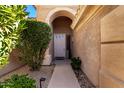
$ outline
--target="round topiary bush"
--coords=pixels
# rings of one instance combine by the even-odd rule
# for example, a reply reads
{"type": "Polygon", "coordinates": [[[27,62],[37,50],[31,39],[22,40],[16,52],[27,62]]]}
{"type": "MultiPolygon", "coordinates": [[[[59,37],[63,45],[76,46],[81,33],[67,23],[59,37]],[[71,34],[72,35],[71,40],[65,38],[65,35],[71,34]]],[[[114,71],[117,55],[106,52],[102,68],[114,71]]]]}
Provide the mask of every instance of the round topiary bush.
{"type": "Polygon", "coordinates": [[[41,22],[39,22],[35,20],[24,20],[26,24],[25,24],[27,28],[21,32],[20,37],[20,45],[21,53],[22,57],[21,55],[21,60],[26,63],[30,66],[32,70],[39,70],[43,61],[46,49],[48,48],[49,43],[51,39],[51,30],[49,26],[48,25],[48,24],[41,22]]]}

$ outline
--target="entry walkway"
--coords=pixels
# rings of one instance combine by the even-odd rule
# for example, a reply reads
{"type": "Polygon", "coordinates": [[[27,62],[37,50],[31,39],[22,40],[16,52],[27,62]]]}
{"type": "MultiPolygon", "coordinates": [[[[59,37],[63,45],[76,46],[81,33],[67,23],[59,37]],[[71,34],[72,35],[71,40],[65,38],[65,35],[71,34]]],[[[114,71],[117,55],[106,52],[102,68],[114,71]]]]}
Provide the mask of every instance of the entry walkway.
{"type": "Polygon", "coordinates": [[[73,71],[69,62],[69,60],[57,60],[55,61],[56,67],[55,65],[54,71],[52,77],[48,86],[48,88],[80,88],[80,86],[76,77],[73,71]]]}

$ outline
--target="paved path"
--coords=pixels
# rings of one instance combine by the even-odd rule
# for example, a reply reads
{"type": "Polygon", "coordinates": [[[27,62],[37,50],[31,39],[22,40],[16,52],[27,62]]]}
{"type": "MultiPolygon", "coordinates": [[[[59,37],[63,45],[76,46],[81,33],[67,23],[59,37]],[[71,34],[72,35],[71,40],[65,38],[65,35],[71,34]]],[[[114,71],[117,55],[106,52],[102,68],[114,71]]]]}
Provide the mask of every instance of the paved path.
{"type": "Polygon", "coordinates": [[[48,86],[48,88],[80,88],[80,86],[76,77],[73,71],[69,62],[69,60],[57,60],[55,61],[56,67],[55,65],[54,71],[52,77],[48,86]]]}

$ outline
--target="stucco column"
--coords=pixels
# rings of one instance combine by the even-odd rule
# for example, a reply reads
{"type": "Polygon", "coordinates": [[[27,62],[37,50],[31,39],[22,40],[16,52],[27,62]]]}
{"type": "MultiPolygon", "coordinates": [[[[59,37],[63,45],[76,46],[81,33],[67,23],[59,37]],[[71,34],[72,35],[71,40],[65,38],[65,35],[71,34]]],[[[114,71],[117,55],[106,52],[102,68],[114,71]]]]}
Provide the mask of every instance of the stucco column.
{"type": "Polygon", "coordinates": [[[49,46],[45,53],[44,62],[43,60],[43,65],[50,65],[52,60],[52,56],[51,58],[52,55],[50,53],[50,48],[49,46]]]}

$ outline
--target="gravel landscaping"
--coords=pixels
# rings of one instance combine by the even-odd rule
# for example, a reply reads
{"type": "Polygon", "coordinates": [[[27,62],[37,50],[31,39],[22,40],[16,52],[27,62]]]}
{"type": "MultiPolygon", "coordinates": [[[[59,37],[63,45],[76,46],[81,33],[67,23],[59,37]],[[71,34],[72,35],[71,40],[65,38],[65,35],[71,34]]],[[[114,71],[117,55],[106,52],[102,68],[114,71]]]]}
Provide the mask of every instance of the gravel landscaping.
{"type": "Polygon", "coordinates": [[[95,88],[95,87],[91,82],[86,75],[81,69],[79,70],[75,70],[73,69],[75,74],[77,78],[81,88],[95,88]]]}
{"type": "Polygon", "coordinates": [[[55,65],[47,66],[42,66],[40,70],[41,71],[30,71],[28,66],[26,65],[22,67],[4,76],[0,78],[0,81],[2,81],[11,77],[11,75],[16,74],[20,75],[23,74],[27,74],[31,77],[36,80],[36,84],[37,88],[40,88],[40,81],[41,77],[45,78],[46,79],[43,83],[42,81],[42,88],[47,88],[48,85],[52,75],[55,65]]]}

